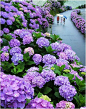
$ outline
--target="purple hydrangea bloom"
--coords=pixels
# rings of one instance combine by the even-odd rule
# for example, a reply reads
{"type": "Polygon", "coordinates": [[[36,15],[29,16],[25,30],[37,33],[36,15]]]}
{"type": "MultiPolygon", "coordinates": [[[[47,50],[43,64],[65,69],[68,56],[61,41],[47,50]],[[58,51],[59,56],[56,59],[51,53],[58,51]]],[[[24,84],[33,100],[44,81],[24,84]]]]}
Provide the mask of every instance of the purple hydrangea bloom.
{"type": "Polygon", "coordinates": [[[52,55],[48,54],[47,54],[43,56],[43,63],[47,65],[52,64],[56,64],[56,57],[52,55]]]}
{"type": "Polygon", "coordinates": [[[30,82],[30,83],[33,87],[32,80],[36,77],[41,75],[36,71],[27,71],[27,74],[23,77],[26,82],[30,82]]]}
{"type": "Polygon", "coordinates": [[[14,55],[16,53],[20,53],[21,55],[21,48],[16,46],[17,47],[13,47],[10,51],[10,55],[14,55]]]}
{"type": "Polygon", "coordinates": [[[9,75],[11,74],[7,75],[2,72],[1,71],[1,76],[0,80],[1,84],[1,95],[0,99],[1,101],[1,106],[5,108],[23,108],[25,107],[26,99],[32,99],[32,98],[34,94],[34,90],[29,82],[28,83],[23,80],[25,79],[16,76],[14,75],[9,75]]]}
{"type": "Polygon", "coordinates": [[[55,80],[56,74],[51,70],[42,69],[44,70],[41,72],[42,77],[47,81],[45,82],[50,82],[48,81],[52,80],[50,81],[55,80]]]}
{"type": "Polygon", "coordinates": [[[39,71],[39,68],[34,66],[35,67],[31,67],[31,68],[26,71],[29,72],[39,71]]]}
{"type": "Polygon", "coordinates": [[[3,43],[3,41],[1,37],[0,39],[0,43],[3,43]]]}
{"type": "Polygon", "coordinates": [[[25,35],[23,38],[23,43],[24,45],[27,44],[31,44],[29,43],[33,42],[33,37],[31,36],[25,35]]]}
{"type": "Polygon", "coordinates": [[[38,65],[42,60],[42,56],[39,54],[34,54],[33,58],[32,58],[36,65],[38,65]]]}
{"type": "Polygon", "coordinates": [[[1,61],[8,61],[9,59],[9,53],[3,52],[1,55],[1,61]]]}
{"type": "Polygon", "coordinates": [[[57,53],[58,51],[58,49],[59,43],[57,42],[53,43],[52,42],[51,46],[54,51],[55,49],[54,53],[57,53]]]}
{"type": "Polygon", "coordinates": [[[46,82],[45,79],[41,76],[37,76],[33,78],[32,81],[32,86],[34,87],[38,86],[36,87],[42,88],[43,86],[43,84],[44,86],[46,82]]]}
{"type": "Polygon", "coordinates": [[[19,35],[21,34],[22,30],[20,29],[16,29],[18,30],[14,30],[14,34],[19,35]]]}
{"type": "Polygon", "coordinates": [[[32,55],[34,54],[34,49],[31,47],[26,48],[24,50],[24,54],[28,52],[30,57],[32,55]]]}
{"type": "Polygon", "coordinates": [[[9,42],[10,47],[20,46],[20,41],[17,39],[11,39],[9,42]]]}
{"type": "Polygon", "coordinates": [[[63,85],[59,87],[59,91],[60,95],[66,99],[68,101],[72,101],[74,96],[77,94],[76,90],[72,85],[66,84],[68,85],[63,85]]]}
{"type": "Polygon", "coordinates": [[[4,46],[1,50],[1,51],[6,52],[8,52],[9,46],[4,46]]]}
{"type": "Polygon", "coordinates": [[[76,58],[76,53],[72,50],[68,49],[64,51],[67,56],[69,61],[74,61],[76,58]]]}
{"type": "Polygon", "coordinates": [[[6,19],[0,18],[0,24],[5,24],[6,21],[4,20],[6,19]]]}
{"type": "Polygon", "coordinates": [[[56,109],[75,109],[75,105],[71,102],[68,102],[63,100],[61,101],[60,102],[56,104],[56,109]]]}
{"type": "Polygon", "coordinates": [[[1,37],[4,33],[1,29],[0,31],[0,35],[1,37]]]}
{"type": "Polygon", "coordinates": [[[62,67],[60,66],[65,65],[65,68],[63,69],[69,69],[69,65],[67,64],[70,63],[66,60],[62,59],[57,59],[56,63],[58,64],[56,65],[62,67]]]}
{"type": "Polygon", "coordinates": [[[68,77],[62,76],[58,76],[55,78],[54,85],[58,86],[57,85],[59,86],[66,85],[70,84],[68,77]]]}
{"type": "Polygon", "coordinates": [[[36,43],[36,45],[37,43],[40,48],[44,47],[48,47],[49,45],[49,40],[43,37],[41,37],[37,39],[36,43]]]}
{"type": "Polygon", "coordinates": [[[7,25],[12,25],[12,21],[11,20],[7,20],[7,25]]]}
{"type": "Polygon", "coordinates": [[[63,52],[60,52],[58,56],[59,56],[60,59],[63,59],[68,60],[68,59],[67,55],[63,52]]]}
{"type": "Polygon", "coordinates": [[[28,103],[27,107],[26,105],[26,109],[29,108],[34,108],[39,109],[37,108],[42,109],[46,108],[49,109],[47,108],[54,109],[53,105],[51,104],[50,103],[50,102],[43,99],[39,98],[36,97],[36,98],[30,101],[30,103],[28,103]]]}
{"type": "Polygon", "coordinates": [[[73,70],[71,70],[70,74],[73,74],[74,76],[73,80],[75,80],[75,76],[82,81],[84,79],[80,76],[79,76],[78,72],[73,70]]]}
{"type": "Polygon", "coordinates": [[[15,53],[12,57],[11,59],[14,64],[14,65],[18,65],[18,61],[22,61],[23,63],[23,54],[17,53],[15,53]]]}
{"type": "Polygon", "coordinates": [[[5,28],[3,29],[4,33],[9,33],[11,31],[7,28],[5,28]]]}
{"type": "Polygon", "coordinates": [[[81,72],[86,72],[86,65],[85,67],[80,69],[81,72]]]}

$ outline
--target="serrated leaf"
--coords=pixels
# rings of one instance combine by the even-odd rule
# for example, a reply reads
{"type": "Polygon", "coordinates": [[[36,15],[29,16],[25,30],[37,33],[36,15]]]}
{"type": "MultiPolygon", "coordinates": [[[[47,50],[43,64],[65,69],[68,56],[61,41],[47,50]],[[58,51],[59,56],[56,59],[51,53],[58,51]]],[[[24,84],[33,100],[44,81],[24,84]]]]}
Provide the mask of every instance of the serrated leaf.
{"type": "Polygon", "coordinates": [[[27,65],[31,65],[35,64],[34,61],[29,61],[27,65]]]}
{"type": "Polygon", "coordinates": [[[30,57],[28,52],[24,54],[23,57],[23,58],[26,62],[29,61],[30,57]]]}
{"type": "Polygon", "coordinates": [[[43,94],[39,92],[37,96],[39,99],[43,94]]]}
{"type": "Polygon", "coordinates": [[[39,72],[41,73],[43,69],[43,67],[39,65],[38,68],[39,66],[39,72]]]}
{"type": "Polygon", "coordinates": [[[58,93],[60,92],[55,92],[54,94],[57,98],[61,98],[60,94],[58,93]]]}
{"type": "Polygon", "coordinates": [[[65,65],[63,65],[60,67],[59,68],[61,72],[65,67],[65,65]]]}
{"type": "Polygon", "coordinates": [[[68,69],[63,70],[64,72],[69,73],[71,71],[68,69]]]}
{"type": "Polygon", "coordinates": [[[47,94],[51,92],[53,90],[49,87],[45,87],[44,92],[43,90],[43,94],[47,94]]]}

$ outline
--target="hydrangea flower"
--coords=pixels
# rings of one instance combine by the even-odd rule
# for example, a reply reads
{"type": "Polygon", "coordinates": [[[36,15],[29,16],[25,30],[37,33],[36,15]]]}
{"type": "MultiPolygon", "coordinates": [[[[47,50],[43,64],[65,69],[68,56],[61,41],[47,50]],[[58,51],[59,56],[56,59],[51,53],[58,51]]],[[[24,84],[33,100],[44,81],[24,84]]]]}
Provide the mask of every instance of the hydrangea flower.
{"type": "Polygon", "coordinates": [[[0,81],[1,83],[1,96],[0,98],[1,102],[1,106],[5,108],[23,108],[25,107],[26,99],[32,99],[32,98],[34,94],[34,90],[29,82],[28,83],[23,80],[25,79],[16,76],[14,75],[9,75],[11,74],[7,75],[2,72],[0,73],[1,77],[0,81]]]}
{"type": "Polygon", "coordinates": [[[31,67],[31,68],[26,71],[29,72],[39,71],[39,68],[34,66],[35,67],[31,67]]]}
{"type": "Polygon", "coordinates": [[[31,44],[29,43],[33,42],[33,37],[31,36],[25,35],[23,38],[23,43],[24,45],[27,44],[31,44]]]}
{"type": "Polygon", "coordinates": [[[9,46],[4,46],[1,50],[1,51],[6,52],[8,52],[9,46]]]}
{"type": "Polygon", "coordinates": [[[86,109],[86,106],[82,107],[79,108],[81,109],[86,109]]]}
{"type": "Polygon", "coordinates": [[[44,78],[41,76],[37,76],[33,78],[32,81],[32,86],[34,87],[38,86],[36,87],[42,88],[43,86],[44,84],[45,86],[45,82],[46,83],[44,78]]]}
{"type": "Polygon", "coordinates": [[[56,85],[60,86],[70,84],[68,77],[62,76],[58,76],[55,78],[54,85],[58,86],[56,85]]]}
{"type": "Polygon", "coordinates": [[[5,33],[9,33],[11,31],[7,28],[4,28],[3,31],[5,33]]]}
{"type": "Polygon", "coordinates": [[[1,61],[8,61],[9,59],[9,53],[3,52],[1,55],[1,61]]]}
{"type": "Polygon", "coordinates": [[[36,65],[38,65],[42,60],[42,56],[39,54],[34,54],[33,58],[32,58],[36,65]]]}
{"type": "Polygon", "coordinates": [[[9,42],[10,47],[20,46],[20,41],[17,39],[11,39],[9,42]]]}
{"type": "Polygon", "coordinates": [[[86,65],[85,67],[80,69],[81,72],[86,72],[86,65]]]}
{"type": "Polygon", "coordinates": [[[48,81],[52,80],[50,81],[55,80],[56,74],[51,70],[42,69],[44,70],[41,72],[41,76],[47,81],[45,82],[50,82],[48,81]]]}
{"type": "Polygon", "coordinates": [[[23,54],[17,53],[15,53],[12,57],[11,59],[14,64],[14,65],[18,65],[18,61],[22,61],[23,63],[23,54]]]}
{"type": "Polygon", "coordinates": [[[0,18],[0,24],[5,24],[6,21],[4,20],[6,19],[0,18]]]}
{"type": "Polygon", "coordinates": [[[7,20],[7,25],[12,25],[12,21],[11,20],[7,20]]]}
{"type": "Polygon", "coordinates": [[[0,43],[3,43],[3,41],[1,37],[0,39],[0,43]]]}
{"type": "Polygon", "coordinates": [[[40,108],[40,109],[43,108],[41,109],[45,108],[49,109],[47,108],[54,109],[53,105],[49,103],[51,102],[44,100],[40,98],[37,98],[36,96],[36,98],[30,101],[30,103],[27,103],[29,104],[25,107],[28,108],[37,108],[35,109],[40,108]]]}
{"type": "Polygon", "coordinates": [[[70,74],[73,74],[74,76],[73,80],[75,80],[75,76],[79,78],[77,79],[80,79],[82,82],[83,78],[80,76],[79,76],[78,72],[73,70],[71,70],[70,74]]]}
{"type": "Polygon", "coordinates": [[[63,85],[59,87],[59,91],[60,95],[66,99],[68,101],[72,101],[74,96],[77,94],[76,90],[72,85],[66,84],[68,85],[63,85]]]}
{"type": "Polygon", "coordinates": [[[31,47],[26,48],[24,50],[24,54],[28,52],[30,57],[32,55],[34,54],[34,49],[31,47]]]}
{"type": "Polygon", "coordinates": [[[17,46],[15,47],[13,47],[10,51],[10,55],[14,55],[16,53],[20,53],[21,55],[21,48],[17,46]]]}
{"type": "Polygon", "coordinates": [[[68,59],[67,55],[63,52],[60,52],[58,56],[59,56],[60,59],[63,59],[68,60],[68,59]]]}
{"type": "Polygon", "coordinates": [[[27,71],[27,74],[23,77],[26,82],[30,82],[32,86],[32,80],[36,77],[41,75],[36,71],[27,71]]]}
{"type": "Polygon", "coordinates": [[[43,56],[43,63],[47,65],[52,64],[56,64],[56,57],[52,55],[48,54],[47,54],[43,56]]]}
{"type": "Polygon", "coordinates": [[[43,37],[41,37],[37,39],[36,43],[36,45],[37,43],[40,48],[44,47],[48,47],[49,45],[49,40],[43,37]]]}
{"type": "Polygon", "coordinates": [[[4,33],[1,29],[0,31],[0,35],[1,37],[4,33]]]}
{"type": "Polygon", "coordinates": [[[68,102],[63,100],[61,101],[60,102],[56,104],[56,109],[75,109],[75,105],[71,102],[68,102]]]}
{"type": "Polygon", "coordinates": [[[70,63],[66,60],[62,59],[58,59],[56,60],[57,66],[58,66],[62,67],[60,66],[65,65],[65,68],[63,69],[69,69],[69,65],[67,64],[70,63]]]}
{"type": "Polygon", "coordinates": [[[58,49],[59,43],[57,42],[50,44],[53,50],[55,50],[54,53],[57,53],[58,51],[58,49]]]}

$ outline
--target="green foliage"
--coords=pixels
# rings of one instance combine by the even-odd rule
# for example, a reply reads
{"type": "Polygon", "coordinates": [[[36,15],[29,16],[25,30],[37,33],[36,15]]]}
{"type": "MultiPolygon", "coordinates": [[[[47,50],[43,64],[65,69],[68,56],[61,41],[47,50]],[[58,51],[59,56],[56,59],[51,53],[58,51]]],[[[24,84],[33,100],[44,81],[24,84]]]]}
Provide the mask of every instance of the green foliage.
{"type": "Polygon", "coordinates": [[[43,89],[43,94],[47,94],[51,92],[53,90],[49,87],[45,87],[44,91],[43,89]]]}
{"type": "Polygon", "coordinates": [[[4,34],[3,37],[4,38],[8,41],[9,41],[13,38],[11,37],[13,36],[9,35],[4,34]]]}
{"type": "Polygon", "coordinates": [[[50,54],[54,51],[56,50],[53,50],[51,46],[47,46],[49,47],[45,47],[45,48],[48,54],[49,52],[50,54]]]}

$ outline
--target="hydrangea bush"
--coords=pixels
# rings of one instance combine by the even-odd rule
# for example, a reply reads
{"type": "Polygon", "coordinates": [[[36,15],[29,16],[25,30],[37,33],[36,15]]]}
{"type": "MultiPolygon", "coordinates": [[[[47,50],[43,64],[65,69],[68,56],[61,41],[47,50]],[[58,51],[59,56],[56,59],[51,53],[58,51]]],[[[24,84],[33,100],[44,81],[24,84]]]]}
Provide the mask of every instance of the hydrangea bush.
{"type": "Polygon", "coordinates": [[[75,10],[71,12],[71,19],[74,24],[75,24],[76,28],[80,30],[81,33],[85,34],[86,30],[86,23],[85,19],[84,19],[79,15],[77,14],[80,14],[80,10],[79,9],[75,9],[75,10]]]}
{"type": "MultiPolygon", "coordinates": [[[[23,2],[16,0],[11,0],[14,2],[1,2],[1,11],[6,12],[11,14],[15,13],[14,11],[18,12],[20,16],[17,20],[19,20],[20,24],[17,28],[18,24],[17,25],[13,27],[14,23],[10,22],[6,15],[6,14],[2,14],[6,17],[1,20],[2,26],[2,30],[0,30],[1,40],[2,44],[0,53],[1,55],[1,74],[0,78],[1,84],[1,98],[0,96],[1,104],[2,108],[21,108],[19,109],[26,108],[57,108],[55,109],[63,108],[63,109],[67,108],[71,109],[72,108],[83,108],[85,105],[85,94],[84,96],[85,88],[85,81],[86,67],[81,64],[79,58],[69,45],[63,43],[61,38],[57,35],[53,34],[38,32],[36,30],[41,24],[41,27],[46,28],[48,24],[48,22],[45,18],[45,16],[49,15],[49,11],[43,11],[43,6],[42,8],[33,4],[31,1],[27,2],[23,1],[23,2]],[[27,23],[22,21],[21,19],[27,20],[27,23]],[[24,24],[21,28],[21,25],[24,24]],[[26,28],[23,27],[26,26],[26,28]],[[6,25],[9,24],[8,26],[6,25]]],[[[52,5],[56,5],[53,1],[52,5]]],[[[16,18],[14,17],[13,16],[12,20],[16,18]]],[[[59,3],[58,4],[60,7],[59,3]]]]}

